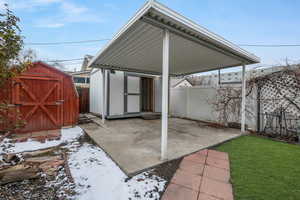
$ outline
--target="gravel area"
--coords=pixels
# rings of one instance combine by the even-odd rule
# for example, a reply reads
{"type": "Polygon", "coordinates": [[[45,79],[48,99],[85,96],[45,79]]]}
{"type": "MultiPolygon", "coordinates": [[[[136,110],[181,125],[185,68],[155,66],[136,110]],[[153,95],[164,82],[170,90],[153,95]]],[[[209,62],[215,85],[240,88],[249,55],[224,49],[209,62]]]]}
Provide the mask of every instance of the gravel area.
{"type": "Polygon", "coordinates": [[[0,185],[0,200],[58,200],[65,200],[72,199],[69,197],[75,194],[73,183],[70,182],[65,173],[64,168],[61,168],[59,171],[58,176],[51,180],[47,180],[46,176],[41,175],[41,178],[21,181],[22,182],[16,182],[3,185],[0,185]]]}

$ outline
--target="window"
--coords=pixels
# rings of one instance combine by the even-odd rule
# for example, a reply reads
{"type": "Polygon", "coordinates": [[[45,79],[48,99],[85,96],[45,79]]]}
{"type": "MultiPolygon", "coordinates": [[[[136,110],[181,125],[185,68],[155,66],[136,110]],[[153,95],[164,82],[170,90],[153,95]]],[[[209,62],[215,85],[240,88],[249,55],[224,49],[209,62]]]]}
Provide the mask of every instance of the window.
{"type": "Polygon", "coordinates": [[[86,81],[86,83],[90,83],[90,78],[87,78],[86,81]]]}
{"type": "Polygon", "coordinates": [[[74,77],[73,79],[75,83],[85,83],[85,78],[83,77],[74,77]]]}

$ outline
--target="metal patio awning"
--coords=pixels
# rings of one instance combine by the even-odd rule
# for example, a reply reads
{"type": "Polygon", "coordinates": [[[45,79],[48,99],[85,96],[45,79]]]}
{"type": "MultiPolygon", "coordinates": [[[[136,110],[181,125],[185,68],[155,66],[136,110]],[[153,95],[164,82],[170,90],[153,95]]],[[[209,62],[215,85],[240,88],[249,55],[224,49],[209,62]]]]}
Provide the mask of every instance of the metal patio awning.
{"type": "Polygon", "coordinates": [[[258,63],[260,59],[254,55],[248,52],[219,36],[211,32],[163,5],[155,1],[148,1],[136,14],[115,36],[90,62],[89,66],[98,68],[106,68],[127,71],[140,72],[152,74],[161,74],[162,70],[163,32],[167,29],[170,33],[170,59],[170,75],[184,75],[236,66],[258,63]]]}
{"type": "Polygon", "coordinates": [[[107,81],[106,69],[112,69],[124,71],[138,72],[150,74],[162,74],[162,102],[161,145],[161,159],[167,159],[168,131],[169,86],[168,84],[170,75],[176,76],[185,75],[236,66],[243,66],[242,70],[242,92],[241,115],[241,131],[245,133],[245,93],[246,89],[245,72],[245,65],[259,63],[259,58],[253,55],[215,34],[198,25],[154,0],[149,0],[137,13],[119,32],[89,63],[89,67],[102,68],[102,78],[103,82],[102,95],[102,120],[104,124],[105,118],[104,113],[106,96],[108,95],[104,89],[107,81]]]}

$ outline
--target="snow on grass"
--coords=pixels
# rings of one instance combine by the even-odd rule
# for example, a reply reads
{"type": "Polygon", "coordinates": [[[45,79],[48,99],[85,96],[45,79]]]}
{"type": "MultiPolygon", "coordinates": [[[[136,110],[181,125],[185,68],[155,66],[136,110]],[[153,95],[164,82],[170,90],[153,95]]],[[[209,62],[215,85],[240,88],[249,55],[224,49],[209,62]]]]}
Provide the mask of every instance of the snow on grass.
{"type": "Polygon", "coordinates": [[[76,126],[77,127],[65,129],[61,129],[61,138],[58,140],[47,141],[44,143],[42,143],[38,141],[34,141],[30,139],[28,141],[24,142],[17,143],[13,143],[11,139],[4,139],[2,143],[0,143],[0,154],[5,153],[17,153],[27,151],[32,151],[40,149],[43,149],[51,147],[57,146],[64,143],[70,143],[77,140],[79,137],[83,135],[83,131],[80,127],[76,126]]]}
{"type": "Polygon", "coordinates": [[[70,170],[75,182],[78,195],[75,199],[86,200],[96,200],[100,199],[115,200],[124,200],[129,199],[133,200],[137,199],[146,200],[150,200],[159,199],[159,194],[164,188],[166,181],[154,175],[150,175],[150,172],[143,173],[134,177],[127,182],[125,181],[127,177],[123,172],[106,154],[101,148],[85,143],[69,156],[69,164],[70,170]]]}

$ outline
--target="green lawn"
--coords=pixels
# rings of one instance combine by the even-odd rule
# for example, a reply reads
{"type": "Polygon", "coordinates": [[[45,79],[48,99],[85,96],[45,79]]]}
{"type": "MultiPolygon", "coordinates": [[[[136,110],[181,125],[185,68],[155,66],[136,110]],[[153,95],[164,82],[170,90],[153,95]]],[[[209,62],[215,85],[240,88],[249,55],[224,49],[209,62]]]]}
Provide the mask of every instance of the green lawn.
{"type": "Polygon", "coordinates": [[[243,136],[239,138],[216,147],[217,150],[229,153],[231,168],[231,182],[232,182],[236,200],[300,200],[300,146],[278,142],[253,136],[243,136]]]}

